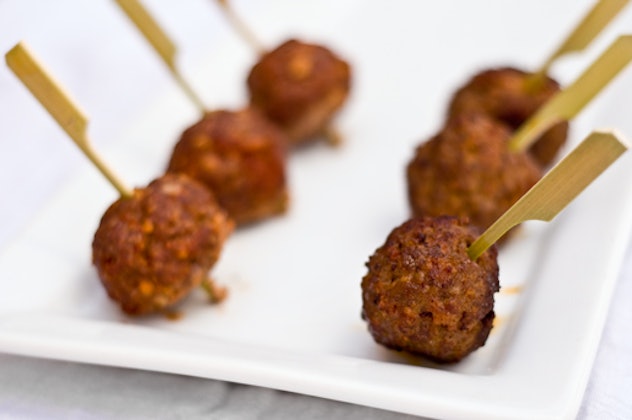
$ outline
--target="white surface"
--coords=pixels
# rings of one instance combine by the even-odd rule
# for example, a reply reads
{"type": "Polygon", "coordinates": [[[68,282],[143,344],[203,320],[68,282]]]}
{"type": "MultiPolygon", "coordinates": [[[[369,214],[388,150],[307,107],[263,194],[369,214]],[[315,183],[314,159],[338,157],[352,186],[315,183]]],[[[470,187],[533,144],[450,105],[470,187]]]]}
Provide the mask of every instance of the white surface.
{"type": "MultiPolygon", "coordinates": [[[[460,414],[471,418],[472,413],[532,416],[524,404],[547,409],[550,415],[571,414],[581,396],[629,231],[616,223],[630,215],[629,198],[627,191],[613,195],[614,185],[630,186],[629,161],[602,179],[552,226],[534,227],[501,259],[502,283],[528,281],[524,310],[514,331],[496,332],[487,346],[450,372],[404,365],[401,358],[374,346],[359,318],[359,285],[365,259],[406,214],[401,173],[415,143],[438,128],[445,101],[453,88],[479,66],[495,63],[535,64],[564,30],[552,23],[566,8],[578,17],[586,6],[559,2],[534,35],[517,21],[535,12],[489,2],[489,8],[505,18],[481,13],[479,21],[457,1],[432,8],[407,3],[395,12],[374,1],[355,16],[356,2],[347,2],[332,15],[329,3],[309,9],[284,8],[284,14],[251,11],[270,43],[284,38],[292,26],[333,45],[354,63],[357,76],[353,99],[338,123],[349,141],[339,152],[316,146],[293,157],[290,170],[294,204],[290,216],[240,233],[230,241],[216,277],[231,287],[231,299],[219,309],[207,308],[199,297],[187,301],[185,318],[175,323],[159,319],[118,323],[123,319],[104,296],[89,265],[89,242],[99,216],[115,194],[78,156],[75,163],[66,155],[79,155],[5,69],[0,80],[18,102],[3,101],[2,128],[10,127],[2,139],[4,167],[1,173],[5,195],[19,198],[3,205],[7,220],[29,220],[55,180],[47,171],[29,171],[26,185],[7,182],[29,162],[36,168],[46,162],[63,181],[63,165],[78,165],[81,176],[69,181],[19,241],[11,238],[11,229],[3,227],[6,247],[3,260],[0,334],[7,351],[192,374],[270,386],[429,415],[460,414]],[[532,278],[516,279],[532,263],[519,259],[524,252],[533,257],[537,250],[546,264],[532,278]],[[417,46],[425,34],[445,34],[445,42],[417,46]],[[606,245],[587,259],[586,237],[606,245]],[[376,32],[378,21],[396,30],[376,32]],[[470,32],[466,39],[454,37],[454,31],[470,32]],[[34,138],[24,134],[28,128],[39,132],[34,138]],[[194,360],[182,360],[188,352],[196,353],[194,360]],[[13,318],[16,311],[36,313],[13,318]],[[213,348],[222,358],[202,352],[213,348]],[[452,411],[445,412],[446,404],[455,401],[452,411]],[[153,339],[161,342],[146,352],[153,339]],[[533,237],[533,246],[522,246],[533,237]]],[[[55,37],[38,28],[26,39],[83,105],[93,102],[91,136],[129,182],[143,184],[161,171],[173,138],[195,118],[194,110],[176,90],[138,107],[133,119],[113,92],[122,85],[107,84],[110,102],[99,102],[103,92],[85,94],[114,71],[122,81],[145,62],[147,67],[122,90],[169,90],[169,79],[151,81],[161,69],[139,39],[132,53],[122,54],[126,67],[91,61],[100,56],[63,30],[60,39],[81,44],[86,61],[59,60],[48,51],[65,50],[64,41],[50,49],[36,45],[54,44],[55,37]],[[94,81],[72,82],[92,73],[77,71],[79,65],[94,71],[94,81]],[[128,126],[133,125],[108,145],[99,141],[128,126]],[[119,129],[97,127],[105,119],[120,124],[119,129]],[[64,79],[55,63],[77,77],[64,79]]],[[[192,66],[196,84],[213,106],[238,105],[243,99],[243,78],[251,57],[239,40],[215,28],[214,51],[192,66]]],[[[600,122],[632,133],[622,105],[631,84],[629,73],[616,81],[574,126],[574,140],[600,122]]],[[[627,13],[584,56],[565,60],[558,68],[561,80],[568,81],[631,19],[627,13]]],[[[152,5],[186,29],[199,42],[203,4],[193,14],[153,1],[152,5]]],[[[100,17],[102,36],[127,25],[109,3],[97,3],[82,16],[100,17]]],[[[0,19],[14,18],[19,6],[0,1],[0,19]]],[[[44,28],[51,15],[72,20],[72,14],[41,10],[44,28]]],[[[515,302],[500,295],[499,306],[511,316],[515,302]]],[[[592,387],[618,375],[606,366],[607,377],[593,375],[592,387]]],[[[629,407],[620,402],[611,413],[624,416],[629,407]]],[[[12,36],[23,28],[7,21],[12,36]]],[[[4,51],[18,40],[2,38],[4,51]]],[[[583,412],[607,405],[602,398],[583,412]]],[[[69,2],[55,5],[59,8],[79,5],[69,2]]]]}

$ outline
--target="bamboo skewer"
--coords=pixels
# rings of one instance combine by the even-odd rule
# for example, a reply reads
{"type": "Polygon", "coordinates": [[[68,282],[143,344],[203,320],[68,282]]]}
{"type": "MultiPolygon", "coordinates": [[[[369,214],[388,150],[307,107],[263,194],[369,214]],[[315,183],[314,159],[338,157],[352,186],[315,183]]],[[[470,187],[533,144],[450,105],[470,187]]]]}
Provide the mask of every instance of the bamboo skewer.
{"type": "Polygon", "coordinates": [[[256,51],[261,55],[265,54],[267,50],[254,33],[250,29],[249,27],[234,10],[231,5],[229,0],[217,0],[217,2],[223,10],[231,25],[240,35],[250,45],[252,49],[256,51]]]}
{"type": "Polygon", "coordinates": [[[175,45],[156,21],[142,5],[138,0],[115,0],[119,6],[140,31],[153,48],[159,55],[180,87],[202,114],[206,111],[206,107],[200,98],[186,81],[178,70],[176,63],[176,59],[177,49],[175,45]]]}
{"type": "MultiPolygon", "coordinates": [[[[70,137],[79,148],[92,162],[120,194],[122,198],[132,198],[133,192],[126,187],[93,150],[87,137],[86,130],[88,121],[85,115],[62,88],[39,62],[24,44],[20,42],[11,49],[5,56],[6,62],[9,67],[70,137]]],[[[221,302],[227,296],[227,289],[218,285],[208,276],[201,285],[213,303],[221,302]]]]}
{"type": "Polygon", "coordinates": [[[625,152],[629,146],[619,137],[612,132],[602,131],[594,131],[579,146],[553,168],[479,237],[468,249],[468,254],[471,259],[475,260],[511,228],[527,220],[535,220],[550,221],[596,178],[625,152]]]}
{"type": "Polygon", "coordinates": [[[534,81],[540,81],[544,79],[554,61],[560,57],[569,53],[578,52],[586,48],[590,43],[629,2],[629,0],[599,0],[561,44],[545,61],[539,70],[535,72],[531,79],[534,81]]]}
{"type": "Polygon", "coordinates": [[[7,65],[29,90],[70,137],[79,148],[123,197],[132,197],[132,192],[124,184],[102,160],[98,154],[94,152],[86,134],[88,121],[85,115],[63,89],[37,60],[22,41],[11,49],[5,56],[7,65]]]}
{"type": "Polygon", "coordinates": [[[568,87],[554,96],[523,124],[517,129],[509,143],[509,149],[515,151],[526,150],[541,134],[557,122],[571,119],[575,116],[632,60],[632,35],[624,35],[615,40],[605,52],[597,59],[568,87]]]}

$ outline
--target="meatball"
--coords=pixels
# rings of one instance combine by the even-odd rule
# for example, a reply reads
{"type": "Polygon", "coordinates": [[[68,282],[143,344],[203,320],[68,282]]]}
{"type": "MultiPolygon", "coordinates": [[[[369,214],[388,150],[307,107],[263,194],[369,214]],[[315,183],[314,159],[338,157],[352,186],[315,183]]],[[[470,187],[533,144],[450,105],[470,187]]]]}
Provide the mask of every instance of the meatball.
{"type": "Polygon", "coordinates": [[[182,300],[194,288],[206,280],[208,272],[218,259],[223,243],[233,228],[233,224],[216,202],[208,189],[199,183],[183,175],[168,174],[150,183],[146,188],[135,189],[131,198],[122,198],[114,202],[104,213],[92,243],[93,261],[101,281],[111,299],[118,303],[124,312],[131,315],[138,315],[163,311],[182,300]]]}
{"type": "Polygon", "coordinates": [[[252,68],[247,80],[251,104],[264,112],[268,118],[280,126],[288,135],[292,144],[305,143],[323,132],[334,115],[346,100],[350,89],[350,66],[325,47],[289,40],[273,50],[263,55],[259,62],[252,68]]]}
{"type": "Polygon", "coordinates": [[[409,220],[393,230],[388,236],[386,241],[370,258],[367,264],[368,272],[362,279],[363,316],[375,341],[389,348],[421,355],[439,362],[456,362],[484,344],[491,330],[494,317],[494,293],[499,290],[497,251],[494,246],[489,249],[476,261],[469,260],[466,249],[476,239],[478,232],[468,224],[466,219],[443,216],[436,218],[427,217],[409,220]]]}
{"type": "MultiPolygon", "coordinates": [[[[475,76],[456,92],[449,106],[450,115],[473,111],[484,112],[498,121],[508,125],[512,130],[516,129],[540,108],[543,104],[560,91],[560,85],[551,78],[547,78],[536,84],[530,81],[531,74],[512,68],[501,68],[483,71],[475,76]]],[[[538,163],[543,167],[547,167],[551,165],[559,150],[566,141],[568,129],[568,122],[564,121],[556,124],[548,130],[530,147],[529,151],[538,163]]]]}
{"type": "Polygon", "coordinates": [[[283,132],[254,109],[248,108],[240,111],[231,111],[223,110],[207,113],[202,120],[185,130],[173,151],[167,171],[173,173],[184,173],[206,185],[213,193],[219,203],[236,223],[240,225],[262,220],[285,212],[288,206],[288,194],[286,184],[286,138],[283,132]]]}
{"type": "Polygon", "coordinates": [[[528,154],[523,152],[510,152],[506,144],[511,134],[506,126],[497,123],[484,114],[461,114],[452,117],[441,132],[417,148],[414,156],[407,166],[408,199],[414,216],[433,216],[448,215],[468,217],[472,223],[482,229],[487,228],[540,179],[541,169],[528,154]]]}

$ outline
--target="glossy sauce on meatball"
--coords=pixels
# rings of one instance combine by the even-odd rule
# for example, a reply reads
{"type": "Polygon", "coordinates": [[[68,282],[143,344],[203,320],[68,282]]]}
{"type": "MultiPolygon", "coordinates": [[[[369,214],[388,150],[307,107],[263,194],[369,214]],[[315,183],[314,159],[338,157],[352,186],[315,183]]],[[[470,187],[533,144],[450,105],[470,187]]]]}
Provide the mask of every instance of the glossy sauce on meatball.
{"type": "Polygon", "coordinates": [[[263,55],[258,63],[252,68],[247,80],[251,104],[261,110],[269,118],[285,130],[293,144],[303,143],[320,134],[345,101],[350,91],[350,66],[326,47],[290,40],[273,50],[263,55]]]}
{"type": "Polygon", "coordinates": [[[494,293],[499,290],[497,252],[495,247],[489,248],[476,262],[469,259],[466,248],[477,238],[478,231],[467,223],[466,219],[445,216],[436,218],[427,217],[409,220],[393,230],[388,236],[385,243],[367,261],[368,272],[362,279],[363,316],[375,341],[389,348],[421,355],[440,362],[456,362],[484,344],[492,327],[494,316],[494,293]]]}
{"type": "Polygon", "coordinates": [[[233,229],[233,223],[218,205],[206,187],[183,175],[168,174],[150,183],[146,188],[135,189],[131,198],[121,198],[114,202],[103,215],[92,243],[93,261],[101,281],[111,299],[117,302],[125,313],[135,315],[159,312],[172,307],[203,282],[218,259],[224,242],[233,229]]]}
{"type": "Polygon", "coordinates": [[[212,192],[220,204],[237,224],[256,222],[272,216],[284,213],[288,206],[288,195],[286,183],[286,135],[252,107],[237,111],[222,110],[207,113],[202,120],[185,130],[173,151],[168,167],[168,173],[184,173],[206,185],[212,192]]]}

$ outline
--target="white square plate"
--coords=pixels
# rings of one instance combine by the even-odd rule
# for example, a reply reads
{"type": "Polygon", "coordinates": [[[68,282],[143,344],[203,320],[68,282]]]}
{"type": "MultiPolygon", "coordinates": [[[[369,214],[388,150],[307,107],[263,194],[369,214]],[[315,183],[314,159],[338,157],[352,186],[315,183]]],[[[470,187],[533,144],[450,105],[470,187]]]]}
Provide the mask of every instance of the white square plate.
{"type": "MultiPolygon", "coordinates": [[[[289,164],[291,209],[286,216],[242,230],[230,238],[213,276],[231,289],[228,301],[216,307],[207,304],[202,293],[195,292],[181,307],[183,318],[173,321],[160,316],[137,319],[125,318],[106,296],[90,263],[90,241],[103,212],[117,195],[88,164],[47,205],[20,238],[3,250],[0,256],[0,351],[50,358],[178,373],[264,386],[425,416],[463,418],[561,418],[574,416],[585,387],[632,224],[632,163],[626,154],[551,224],[527,223],[517,238],[500,252],[502,290],[495,299],[499,321],[486,345],[457,365],[437,365],[383,349],[374,343],[360,317],[360,283],[368,256],[383,243],[388,232],[408,216],[403,173],[414,146],[439,128],[450,93],[476,71],[486,66],[512,64],[535,66],[589,5],[570,2],[511,5],[503,1],[479,2],[323,2],[299,5],[279,0],[247,19],[280,31],[265,35],[272,45],[292,34],[325,43],[350,60],[354,69],[353,95],[337,123],[346,143],[336,150],[322,144],[292,153],[289,164]]],[[[197,117],[180,92],[170,91],[104,154],[125,179],[142,186],[162,171],[178,134],[197,117]]],[[[214,103],[242,104],[244,76],[254,57],[236,37],[212,54],[193,80],[214,103]]],[[[573,122],[569,149],[593,129],[612,126],[630,134],[632,123],[626,118],[632,74],[625,72],[573,122]]],[[[584,56],[565,59],[555,69],[563,83],[571,81],[632,18],[628,11],[616,22],[584,56]]]]}

